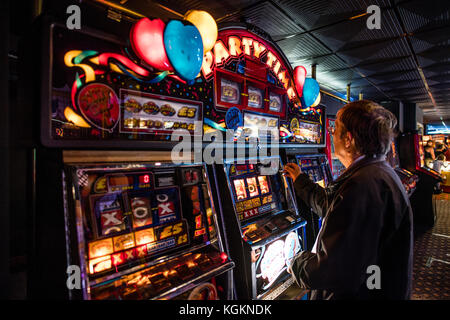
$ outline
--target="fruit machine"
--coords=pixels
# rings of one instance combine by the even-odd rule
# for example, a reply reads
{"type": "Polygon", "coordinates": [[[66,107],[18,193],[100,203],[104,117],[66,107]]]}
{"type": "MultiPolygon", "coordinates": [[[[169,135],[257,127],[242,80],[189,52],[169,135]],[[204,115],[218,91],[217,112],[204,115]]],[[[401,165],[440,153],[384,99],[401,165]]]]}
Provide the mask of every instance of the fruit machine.
{"type": "Polygon", "coordinates": [[[67,218],[66,227],[77,235],[77,241],[73,244],[68,243],[69,256],[76,256],[70,264],[80,266],[84,280],[83,299],[167,299],[179,296],[183,299],[188,299],[197,285],[209,283],[211,296],[217,298],[218,294],[214,277],[224,272],[232,266],[218,233],[214,208],[210,200],[210,189],[204,165],[178,165],[157,163],[129,163],[65,164],[69,173],[67,188],[76,191],[72,195],[68,190],[68,201],[65,214],[67,218]]]}
{"type": "Polygon", "coordinates": [[[418,176],[418,180],[415,192],[411,195],[410,200],[413,211],[415,234],[419,234],[433,226],[435,221],[435,213],[433,207],[433,194],[440,192],[440,184],[442,181],[441,175],[437,172],[427,167],[424,162],[424,153],[422,141],[422,136],[416,133],[404,133],[399,136],[398,141],[399,146],[398,151],[400,162],[403,168],[418,176]]]}
{"type": "Polygon", "coordinates": [[[333,136],[331,132],[329,132],[328,128],[334,128],[335,126],[335,122],[336,120],[331,118],[328,116],[326,120],[326,128],[327,132],[326,139],[326,152],[328,159],[329,165],[332,173],[333,179],[334,180],[336,179],[345,171],[345,167],[336,156],[335,154],[333,136]]]}
{"type": "MultiPolygon", "coordinates": [[[[111,34],[88,27],[71,31],[58,22],[45,18],[41,23],[42,46],[40,108],[40,143],[34,152],[33,165],[34,171],[33,216],[30,224],[32,261],[30,276],[30,296],[80,299],[234,299],[232,284],[234,263],[229,256],[227,243],[217,216],[222,212],[211,200],[211,182],[204,163],[194,160],[192,147],[176,154],[170,151],[179,144],[178,132],[184,141],[202,137],[203,108],[212,102],[212,87],[200,79],[193,80],[171,60],[171,72],[159,70],[146,52],[149,32],[155,36],[152,46],[162,45],[161,31],[167,41],[179,31],[190,25],[173,20],[165,23],[159,19],[144,18],[131,23],[124,21],[114,26],[111,34]]],[[[183,59],[194,60],[193,52],[185,47],[183,59]]]]}
{"type": "MultiPolygon", "coordinates": [[[[279,246],[286,241],[284,232],[299,228],[305,221],[291,209],[288,216],[293,218],[292,223],[287,223],[285,219],[274,223],[272,216],[283,217],[288,211],[280,201],[286,201],[272,193],[270,197],[261,197],[259,183],[265,183],[266,179],[257,177],[258,163],[249,164],[248,159],[259,156],[279,156],[286,163],[286,147],[295,147],[312,148],[317,153],[317,146],[324,145],[324,125],[325,118],[324,107],[318,104],[320,100],[319,86],[314,79],[306,78],[306,71],[303,67],[293,70],[282,51],[266,32],[251,24],[237,23],[224,23],[219,26],[218,38],[212,50],[205,54],[202,69],[203,76],[214,84],[214,104],[204,108],[204,132],[206,136],[210,135],[217,141],[233,142],[236,153],[243,148],[245,156],[238,156],[236,162],[232,162],[232,156],[226,156],[228,163],[214,165],[215,174],[218,178],[218,198],[224,207],[223,217],[228,230],[233,230],[233,235],[227,238],[235,240],[230,245],[233,260],[237,263],[236,272],[239,277],[236,283],[238,297],[249,299],[272,299],[280,295],[292,284],[292,280],[287,276],[280,255],[272,275],[260,270],[260,261],[265,266],[264,250],[272,255],[273,245],[279,246]],[[236,195],[238,182],[246,193],[246,199],[241,198],[245,194],[236,195]],[[262,201],[274,200],[270,207],[262,201]],[[255,190],[255,199],[250,193],[249,189],[255,190]],[[222,185],[226,180],[228,185],[222,185]],[[241,171],[243,176],[238,178],[241,171]]],[[[273,177],[267,176],[267,181],[278,185],[285,180],[277,174],[273,177]]],[[[306,243],[304,236],[299,242],[303,249],[306,243]]],[[[299,236],[303,231],[296,231],[299,236]]],[[[295,239],[293,234],[289,239],[295,239]]]]}
{"type": "Polygon", "coordinates": [[[282,295],[289,289],[296,291],[295,295],[302,295],[302,291],[295,288],[293,279],[287,272],[288,261],[305,248],[305,229],[306,221],[300,217],[297,211],[291,183],[281,175],[282,161],[279,156],[266,158],[226,159],[223,166],[217,166],[216,175],[220,191],[218,195],[222,205],[229,242],[231,256],[236,264],[235,280],[238,299],[256,299],[271,300],[276,299],[282,295]]]}
{"type": "Polygon", "coordinates": [[[387,159],[388,161],[394,169],[396,173],[400,179],[405,190],[410,198],[416,188],[417,183],[419,179],[418,176],[400,166],[400,162],[398,152],[398,148],[396,140],[391,142],[391,148],[387,155],[387,159]]]}

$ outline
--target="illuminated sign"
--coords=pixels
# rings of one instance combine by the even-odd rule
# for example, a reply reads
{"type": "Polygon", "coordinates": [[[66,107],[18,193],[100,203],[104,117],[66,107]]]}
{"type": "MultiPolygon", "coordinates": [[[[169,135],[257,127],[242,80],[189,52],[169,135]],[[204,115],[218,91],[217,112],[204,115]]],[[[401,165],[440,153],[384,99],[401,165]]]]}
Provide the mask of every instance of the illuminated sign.
{"type": "Polygon", "coordinates": [[[249,58],[258,60],[266,65],[273,73],[287,91],[289,99],[293,100],[296,96],[293,78],[291,77],[290,70],[276,52],[267,42],[262,39],[257,39],[253,34],[239,30],[233,30],[233,33],[222,31],[219,33],[219,37],[211,51],[206,52],[204,56],[201,71],[203,75],[207,79],[212,76],[214,68],[226,64],[230,59],[242,56],[249,58]]]}

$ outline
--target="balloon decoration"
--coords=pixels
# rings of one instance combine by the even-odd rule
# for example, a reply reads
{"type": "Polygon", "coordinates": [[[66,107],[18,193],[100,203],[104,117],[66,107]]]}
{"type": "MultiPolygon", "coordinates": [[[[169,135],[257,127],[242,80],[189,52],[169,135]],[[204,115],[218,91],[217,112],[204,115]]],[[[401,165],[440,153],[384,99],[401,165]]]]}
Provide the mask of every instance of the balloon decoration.
{"type": "Polygon", "coordinates": [[[315,79],[311,78],[306,78],[307,71],[305,67],[301,66],[297,66],[294,70],[294,79],[295,87],[297,91],[299,98],[301,98],[301,103],[303,107],[301,110],[310,112],[310,108],[313,108],[319,104],[321,98],[320,91],[320,87],[318,83],[315,79]]]}
{"type": "Polygon", "coordinates": [[[171,20],[166,26],[164,32],[164,43],[168,57],[176,73],[183,79],[189,81],[194,80],[199,73],[200,72],[203,60],[203,43],[200,33],[196,27],[188,22],[190,24],[186,24],[178,20],[171,20]]]}
{"type": "MultiPolygon", "coordinates": [[[[160,81],[169,75],[183,81],[193,81],[200,73],[204,53],[212,49],[217,39],[218,33],[217,25],[212,16],[205,11],[197,10],[189,10],[184,16],[184,21],[176,20],[172,20],[165,24],[162,20],[158,19],[151,20],[148,18],[143,18],[133,25],[130,34],[130,40],[131,46],[135,54],[147,64],[159,72],[152,80],[141,79],[141,81],[148,83],[152,83],[160,81]]],[[[119,67],[119,69],[128,74],[124,69],[119,67]]]]}
{"type": "Polygon", "coordinates": [[[301,97],[302,97],[303,88],[305,81],[307,72],[305,67],[301,66],[297,66],[294,70],[294,77],[295,87],[297,91],[299,99],[301,97]]]}
{"type": "MultiPolygon", "coordinates": [[[[192,10],[185,14],[184,21],[172,20],[166,24],[159,19],[142,18],[132,26],[129,36],[132,50],[145,64],[140,64],[131,57],[116,53],[108,52],[101,53],[93,50],[70,50],[65,54],[64,59],[66,66],[81,69],[83,74],[77,72],[72,88],[71,96],[72,106],[65,109],[64,114],[67,120],[83,128],[93,127],[111,132],[118,123],[119,115],[119,105],[118,98],[110,87],[96,82],[97,76],[104,74],[108,70],[126,75],[144,84],[152,84],[162,81],[166,76],[170,76],[179,81],[193,82],[200,73],[204,52],[208,52],[215,45],[218,33],[217,26],[211,15],[204,11],[192,10]]],[[[126,47],[124,52],[128,53],[126,47]]]]}
{"type": "Polygon", "coordinates": [[[319,104],[321,100],[321,96],[320,91],[315,101],[311,106],[312,107],[316,107],[318,104],[319,106],[319,104]]]}
{"type": "Polygon", "coordinates": [[[302,95],[301,99],[302,103],[305,107],[311,107],[315,104],[317,105],[320,101],[320,88],[318,83],[315,79],[311,78],[306,78],[303,87],[302,95]]]}
{"type": "Polygon", "coordinates": [[[166,54],[163,37],[164,35],[165,24],[162,20],[158,19],[151,20],[147,18],[143,18],[133,25],[130,34],[130,40],[133,50],[139,58],[155,69],[163,71],[173,71],[173,69],[166,54]]]}
{"type": "Polygon", "coordinates": [[[214,46],[216,42],[218,35],[218,30],[217,25],[214,19],[210,14],[205,11],[195,10],[190,10],[185,14],[184,19],[190,22],[195,26],[196,26],[200,33],[202,38],[203,44],[203,52],[205,53],[211,50],[214,46]]]}
{"type": "MultiPolygon", "coordinates": [[[[106,130],[112,132],[115,126],[117,125],[120,114],[119,101],[113,89],[106,85],[101,83],[90,83],[81,89],[78,96],[78,102],[77,104],[84,118],[89,124],[102,130],[106,130]]],[[[66,117],[71,115],[69,109],[66,117]]]]}

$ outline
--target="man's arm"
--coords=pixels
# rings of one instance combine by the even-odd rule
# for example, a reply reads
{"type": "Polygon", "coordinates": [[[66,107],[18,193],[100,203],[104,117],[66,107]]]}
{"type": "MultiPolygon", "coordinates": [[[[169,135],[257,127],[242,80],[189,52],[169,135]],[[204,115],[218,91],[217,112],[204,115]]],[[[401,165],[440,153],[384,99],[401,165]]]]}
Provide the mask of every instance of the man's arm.
{"type": "Polygon", "coordinates": [[[328,197],[325,189],[320,186],[312,181],[307,174],[301,173],[295,181],[294,186],[295,191],[296,195],[306,203],[315,213],[321,217],[325,216],[328,206],[328,197]]]}
{"type": "Polygon", "coordinates": [[[306,251],[302,252],[291,264],[289,270],[301,287],[315,289],[323,289],[352,292],[358,289],[361,283],[361,277],[364,273],[368,262],[376,256],[378,240],[382,222],[380,215],[383,205],[381,199],[371,198],[368,185],[353,183],[346,184],[330,206],[330,210],[323,223],[317,253],[306,251]]]}

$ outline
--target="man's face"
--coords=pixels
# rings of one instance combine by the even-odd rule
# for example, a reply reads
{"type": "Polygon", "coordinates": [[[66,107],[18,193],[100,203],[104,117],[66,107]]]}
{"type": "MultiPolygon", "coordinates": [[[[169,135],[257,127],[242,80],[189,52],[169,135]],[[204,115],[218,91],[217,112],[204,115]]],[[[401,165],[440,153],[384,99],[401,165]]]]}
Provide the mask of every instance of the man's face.
{"type": "Polygon", "coordinates": [[[338,114],[335,123],[335,129],[333,135],[333,140],[335,149],[335,153],[339,160],[341,160],[341,158],[342,154],[345,149],[344,146],[344,142],[341,136],[342,136],[342,132],[343,128],[342,129],[342,124],[339,117],[339,112],[338,114]]]}

